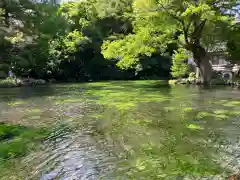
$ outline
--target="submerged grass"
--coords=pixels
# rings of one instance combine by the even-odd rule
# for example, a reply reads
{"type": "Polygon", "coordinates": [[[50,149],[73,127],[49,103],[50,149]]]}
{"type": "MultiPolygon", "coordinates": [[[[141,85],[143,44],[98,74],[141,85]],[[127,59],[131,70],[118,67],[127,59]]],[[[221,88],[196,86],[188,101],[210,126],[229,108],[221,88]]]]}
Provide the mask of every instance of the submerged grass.
{"type": "MultiPolygon", "coordinates": [[[[222,174],[224,171],[220,164],[214,156],[219,149],[215,148],[213,144],[208,143],[209,128],[205,128],[209,122],[220,120],[226,120],[238,113],[233,111],[220,109],[202,108],[193,104],[194,101],[200,102],[204,105],[209,106],[208,102],[200,101],[202,100],[198,93],[194,92],[190,89],[169,88],[163,85],[161,89],[153,88],[159,86],[160,82],[154,81],[136,81],[129,83],[95,83],[85,87],[86,91],[85,95],[90,97],[93,96],[97,98],[95,102],[105,107],[100,112],[92,114],[92,118],[99,119],[97,129],[96,136],[102,135],[114,142],[114,146],[119,152],[119,159],[126,159],[118,165],[120,177],[124,174],[127,179],[163,179],[168,177],[185,176],[212,176],[222,174]],[[129,167],[128,171],[125,167],[129,167]]],[[[231,104],[237,104],[237,102],[231,102],[231,104]]]]}
{"type": "Polygon", "coordinates": [[[27,154],[31,149],[35,148],[37,142],[41,141],[48,136],[49,132],[48,130],[41,128],[31,128],[18,125],[13,125],[2,123],[0,125],[0,161],[4,161],[9,159],[14,158],[20,157],[27,154]]]}
{"type": "Polygon", "coordinates": [[[96,102],[99,104],[107,106],[119,108],[117,109],[121,110],[125,110],[133,108],[138,104],[141,103],[155,101],[161,102],[167,100],[168,100],[168,98],[164,93],[151,91],[154,86],[165,86],[167,82],[163,81],[132,81],[131,84],[127,82],[123,82],[119,82],[107,83],[103,82],[99,83],[92,83],[85,85],[86,91],[84,94],[86,96],[93,96],[97,97],[96,102]],[[147,93],[146,90],[150,90],[151,92],[152,93],[147,93]],[[144,85],[145,89],[142,89],[144,85]]]}

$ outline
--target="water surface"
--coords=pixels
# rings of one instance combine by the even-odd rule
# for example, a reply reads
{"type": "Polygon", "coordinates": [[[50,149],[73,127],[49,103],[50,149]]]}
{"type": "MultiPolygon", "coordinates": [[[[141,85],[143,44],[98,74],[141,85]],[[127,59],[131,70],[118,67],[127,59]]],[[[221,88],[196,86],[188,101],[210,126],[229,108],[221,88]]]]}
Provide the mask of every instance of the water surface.
{"type": "MultiPolygon", "coordinates": [[[[51,133],[40,144],[36,145],[27,153],[18,157],[11,156],[7,159],[3,159],[0,168],[0,179],[37,179],[44,180],[57,179],[66,180],[75,179],[80,180],[87,179],[91,180],[100,179],[218,179],[224,179],[227,175],[237,172],[240,166],[240,145],[239,140],[240,128],[240,91],[229,88],[216,88],[206,89],[190,86],[175,86],[171,87],[160,81],[124,81],[113,82],[92,83],[80,84],[64,84],[41,87],[5,89],[0,89],[0,121],[9,124],[33,129],[40,128],[50,129],[51,133]]],[[[1,143],[7,143],[12,141],[8,140],[1,143]]],[[[0,146],[0,158],[1,156],[1,144],[0,146]]]]}

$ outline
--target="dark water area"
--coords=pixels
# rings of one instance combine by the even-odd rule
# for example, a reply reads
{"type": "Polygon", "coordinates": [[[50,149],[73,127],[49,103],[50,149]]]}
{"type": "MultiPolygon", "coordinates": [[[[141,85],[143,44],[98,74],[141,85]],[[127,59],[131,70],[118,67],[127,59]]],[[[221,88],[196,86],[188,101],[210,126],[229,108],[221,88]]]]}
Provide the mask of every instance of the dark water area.
{"type": "Polygon", "coordinates": [[[118,81],[109,82],[74,84],[63,84],[47,86],[5,89],[0,89],[0,124],[0,141],[0,179],[7,180],[60,180],[135,179],[223,179],[232,174],[237,173],[240,169],[240,91],[229,88],[202,88],[190,86],[168,86],[162,81],[118,81]]]}

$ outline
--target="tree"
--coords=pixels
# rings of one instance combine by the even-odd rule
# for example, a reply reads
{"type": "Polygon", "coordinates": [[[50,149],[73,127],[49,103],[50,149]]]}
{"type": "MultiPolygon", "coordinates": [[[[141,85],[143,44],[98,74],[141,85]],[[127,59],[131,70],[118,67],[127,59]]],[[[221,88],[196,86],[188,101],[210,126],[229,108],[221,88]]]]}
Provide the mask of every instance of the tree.
{"type": "MultiPolygon", "coordinates": [[[[127,4],[121,3],[119,7],[116,11],[108,11],[107,7],[109,6],[108,1],[102,0],[88,0],[90,1],[72,2],[61,5],[59,9],[59,13],[63,16],[68,23],[68,27],[67,32],[64,36],[59,36],[52,40],[50,50],[52,59],[56,59],[56,62],[61,62],[58,64],[64,64],[65,68],[67,63],[70,66],[71,63],[73,63],[75,67],[78,63],[79,71],[83,73],[75,72],[80,76],[91,76],[91,79],[98,79],[97,75],[102,73],[103,69],[107,69],[108,66],[112,67],[115,63],[107,60],[102,56],[101,51],[101,46],[104,39],[108,39],[113,36],[123,35],[132,30],[131,25],[130,19],[126,16],[124,16],[125,8],[127,4]],[[77,39],[83,39],[80,41],[76,42],[77,39]],[[69,63],[63,62],[65,61],[69,63]]],[[[114,77],[114,74],[112,73],[111,77],[114,77]]],[[[56,65],[58,63],[52,63],[56,65]]],[[[64,71],[69,71],[65,69],[64,71]]],[[[62,67],[64,66],[60,65],[62,67]]]]}
{"type": "Polygon", "coordinates": [[[52,39],[62,35],[66,32],[67,27],[64,19],[59,15],[58,11],[58,7],[47,3],[36,3],[30,0],[14,0],[10,1],[6,0],[2,0],[0,4],[1,11],[0,22],[0,38],[1,36],[0,44],[1,46],[0,63],[8,64],[8,69],[11,68],[18,75],[29,75],[29,71],[35,71],[38,77],[43,75],[47,71],[49,62],[49,43],[52,39]]]}
{"type": "MultiPolygon", "coordinates": [[[[233,10],[237,4],[237,0],[220,1],[214,0],[135,0],[133,4],[134,17],[136,18],[134,25],[135,27],[134,34],[129,36],[130,38],[123,39],[110,42],[105,42],[102,52],[106,58],[121,58],[119,64],[124,67],[131,67],[139,61],[138,59],[140,54],[146,54],[150,56],[151,54],[159,51],[164,54],[166,51],[168,45],[172,43],[177,43],[179,48],[189,52],[197,66],[200,70],[201,80],[204,83],[208,83],[211,81],[212,73],[212,69],[207,54],[207,50],[209,46],[215,46],[222,41],[227,41],[225,33],[228,33],[230,29],[234,27],[235,21],[233,10]],[[123,46],[132,46],[134,43],[136,47],[127,49],[128,47],[123,48],[123,46]],[[137,41],[131,41],[133,37],[137,37],[137,41]],[[137,45],[136,42],[142,42],[137,45]],[[132,42],[127,43],[128,40],[132,42]],[[114,56],[114,51],[116,52],[114,56]]],[[[180,49],[174,52],[177,53],[182,51],[180,49]]]]}

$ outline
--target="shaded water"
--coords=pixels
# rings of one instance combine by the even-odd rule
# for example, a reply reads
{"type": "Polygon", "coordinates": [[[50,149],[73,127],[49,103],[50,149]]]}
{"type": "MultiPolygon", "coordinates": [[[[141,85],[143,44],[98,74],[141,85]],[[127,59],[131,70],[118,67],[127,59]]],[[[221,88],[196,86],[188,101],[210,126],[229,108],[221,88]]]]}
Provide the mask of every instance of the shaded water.
{"type": "MultiPolygon", "coordinates": [[[[87,179],[91,180],[100,179],[218,179],[224,179],[227,175],[238,172],[240,165],[240,144],[239,139],[240,129],[240,91],[226,88],[216,89],[205,89],[182,86],[169,87],[162,82],[154,81],[130,81],[128,82],[116,82],[100,83],[55,85],[43,87],[27,88],[0,89],[0,121],[15,125],[22,125],[29,128],[43,128],[50,129],[51,133],[43,142],[23,156],[5,159],[0,167],[0,179],[38,179],[42,180],[59,179],[75,179],[80,180],[87,179]]],[[[1,159],[1,144],[0,146],[0,161],[1,159]]]]}

